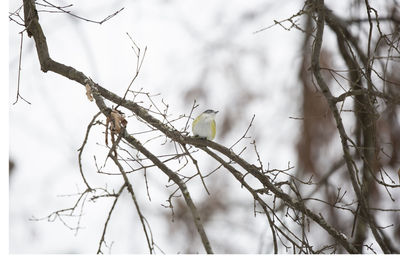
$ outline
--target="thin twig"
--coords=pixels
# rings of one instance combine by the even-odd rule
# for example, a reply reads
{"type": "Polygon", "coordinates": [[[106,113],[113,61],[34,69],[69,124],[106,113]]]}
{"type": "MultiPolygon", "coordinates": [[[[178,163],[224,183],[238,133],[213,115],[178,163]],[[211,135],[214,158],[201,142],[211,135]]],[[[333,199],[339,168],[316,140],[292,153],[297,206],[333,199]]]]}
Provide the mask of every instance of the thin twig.
{"type": "Polygon", "coordinates": [[[115,12],[110,15],[99,21],[96,21],[79,16],[74,14],[70,11],[65,10],[65,8],[70,7],[73,5],[61,6],[57,6],[45,0],[43,0],[44,2],[48,4],[48,6],[54,8],[58,10],[62,13],[64,13],[76,18],[83,20],[87,22],[95,23],[100,25],[109,20],[118,14],[123,10],[124,10],[124,7],[115,12]]]}
{"type": "Polygon", "coordinates": [[[92,189],[88,183],[83,172],[82,161],[82,155],[83,151],[88,139],[89,133],[91,128],[94,124],[94,122],[96,119],[101,113],[102,112],[98,112],[97,115],[96,113],[87,127],[87,130],[85,135],[84,140],[81,146],[78,150],[79,151],[78,158],[79,167],[82,179],[89,190],[93,190],[92,189]]]}
{"type": "Polygon", "coordinates": [[[19,98],[20,98],[26,102],[28,104],[32,104],[20,95],[20,76],[22,67],[21,66],[22,59],[23,43],[23,32],[25,31],[23,31],[19,33],[20,35],[20,53],[19,58],[18,71],[17,88],[17,94],[15,102],[12,104],[14,105],[18,102],[19,98]]]}
{"type": "Polygon", "coordinates": [[[129,181],[127,175],[124,170],[122,166],[119,162],[116,156],[111,153],[110,157],[114,162],[118,168],[125,182],[125,184],[130,194],[136,208],[140,221],[142,225],[143,231],[145,235],[149,250],[150,254],[153,254],[154,250],[154,248],[153,243],[154,245],[153,239],[151,234],[151,230],[149,227],[150,234],[149,234],[147,229],[149,225],[147,221],[143,215],[141,211],[135,195],[133,189],[132,185],[129,181]]]}
{"type": "Polygon", "coordinates": [[[115,200],[114,200],[112,205],[110,209],[105,223],[103,229],[102,235],[100,239],[98,248],[97,253],[98,254],[102,254],[101,248],[103,243],[105,243],[105,235],[107,230],[108,224],[111,218],[111,216],[113,212],[119,198],[123,190],[126,186],[125,182],[121,187],[118,192],[115,196],[115,200]]]}

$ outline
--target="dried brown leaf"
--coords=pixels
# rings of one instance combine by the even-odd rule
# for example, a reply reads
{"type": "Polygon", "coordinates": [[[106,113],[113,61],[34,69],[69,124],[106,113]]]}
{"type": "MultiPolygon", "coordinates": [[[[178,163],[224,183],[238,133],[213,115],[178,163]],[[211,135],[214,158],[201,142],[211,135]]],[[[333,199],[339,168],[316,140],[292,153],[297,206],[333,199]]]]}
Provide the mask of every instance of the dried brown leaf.
{"type": "Polygon", "coordinates": [[[85,85],[87,98],[91,101],[93,101],[93,97],[90,85],[88,83],[85,85]]]}
{"type": "Polygon", "coordinates": [[[116,133],[120,133],[122,128],[126,126],[127,122],[123,114],[117,110],[113,109],[110,114],[112,123],[113,123],[113,127],[116,133]]]}

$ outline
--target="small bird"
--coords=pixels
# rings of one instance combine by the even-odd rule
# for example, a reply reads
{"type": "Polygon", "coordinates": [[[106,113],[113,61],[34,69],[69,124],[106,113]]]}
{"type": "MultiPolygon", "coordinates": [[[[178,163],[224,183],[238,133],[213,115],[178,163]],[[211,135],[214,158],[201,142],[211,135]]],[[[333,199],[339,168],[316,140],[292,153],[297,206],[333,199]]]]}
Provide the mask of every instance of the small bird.
{"type": "Polygon", "coordinates": [[[192,126],[192,131],[194,136],[196,137],[205,138],[209,140],[213,140],[215,138],[216,132],[216,126],[215,117],[218,112],[210,109],[208,109],[202,113],[193,121],[192,126]]]}

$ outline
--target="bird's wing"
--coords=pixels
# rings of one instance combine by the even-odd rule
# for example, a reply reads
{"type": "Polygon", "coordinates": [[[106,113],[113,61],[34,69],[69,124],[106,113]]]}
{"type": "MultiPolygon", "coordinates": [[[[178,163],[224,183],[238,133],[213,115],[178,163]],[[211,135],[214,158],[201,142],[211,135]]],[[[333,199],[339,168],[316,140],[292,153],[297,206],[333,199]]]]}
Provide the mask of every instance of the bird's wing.
{"type": "Polygon", "coordinates": [[[194,128],[196,124],[197,124],[200,119],[201,116],[199,116],[196,118],[195,119],[192,123],[192,131],[194,134],[194,128]]]}
{"type": "Polygon", "coordinates": [[[216,133],[216,124],[215,120],[212,120],[211,125],[211,132],[212,134],[211,139],[212,141],[215,137],[216,133]]]}

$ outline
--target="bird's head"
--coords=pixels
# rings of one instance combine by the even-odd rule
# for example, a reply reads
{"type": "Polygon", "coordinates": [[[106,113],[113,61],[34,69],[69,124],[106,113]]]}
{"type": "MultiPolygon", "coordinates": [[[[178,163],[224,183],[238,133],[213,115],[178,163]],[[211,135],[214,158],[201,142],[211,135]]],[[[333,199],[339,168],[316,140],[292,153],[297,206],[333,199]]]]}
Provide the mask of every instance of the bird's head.
{"type": "Polygon", "coordinates": [[[215,111],[211,109],[208,109],[204,111],[203,114],[203,115],[212,116],[210,117],[215,117],[215,116],[218,112],[219,111],[215,111]]]}

